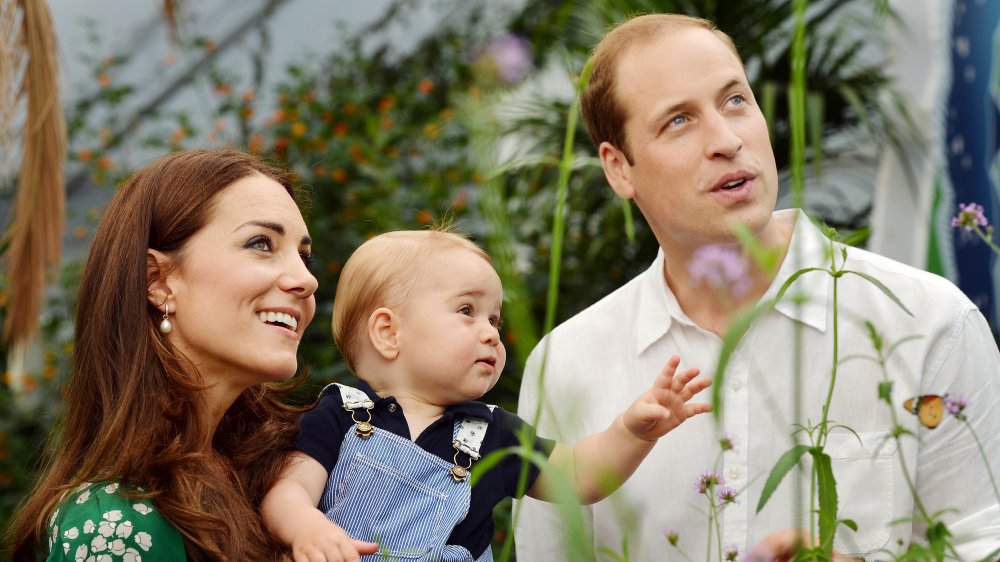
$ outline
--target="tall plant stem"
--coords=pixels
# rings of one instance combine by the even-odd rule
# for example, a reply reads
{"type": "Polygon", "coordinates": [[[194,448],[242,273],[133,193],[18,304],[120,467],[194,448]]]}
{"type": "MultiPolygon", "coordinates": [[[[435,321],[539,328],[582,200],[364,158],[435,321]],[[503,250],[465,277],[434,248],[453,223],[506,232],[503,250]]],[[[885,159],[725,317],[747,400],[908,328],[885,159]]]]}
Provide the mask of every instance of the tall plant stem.
{"type": "Polygon", "coordinates": [[[983,459],[990,477],[990,481],[998,504],[1000,504],[1000,490],[998,490],[996,479],[992,471],[990,460],[987,456],[976,433],[969,422],[964,416],[960,418],[974,438],[978,449],[983,459]]]}

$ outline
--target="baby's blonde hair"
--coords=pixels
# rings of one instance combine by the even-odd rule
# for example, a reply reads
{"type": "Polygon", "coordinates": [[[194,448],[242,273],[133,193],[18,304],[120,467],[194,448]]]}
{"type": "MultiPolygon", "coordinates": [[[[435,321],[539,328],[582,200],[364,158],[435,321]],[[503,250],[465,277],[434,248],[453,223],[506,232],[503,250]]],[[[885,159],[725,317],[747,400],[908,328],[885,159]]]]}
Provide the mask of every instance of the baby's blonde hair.
{"type": "Polygon", "coordinates": [[[421,269],[427,259],[437,251],[455,248],[469,250],[493,265],[489,255],[467,237],[445,226],[437,229],[420,231],[392,231],[374,237],[362,244],[350,257],[342,270],[336,291],[333,310],[332,327],[335,342],[342,354],[349,369],[357,375],[357,362],[361,340],[371,313],[381,307],[393,308],[401,306],[406,302],[412,289],[421,275],[421,269]]]}

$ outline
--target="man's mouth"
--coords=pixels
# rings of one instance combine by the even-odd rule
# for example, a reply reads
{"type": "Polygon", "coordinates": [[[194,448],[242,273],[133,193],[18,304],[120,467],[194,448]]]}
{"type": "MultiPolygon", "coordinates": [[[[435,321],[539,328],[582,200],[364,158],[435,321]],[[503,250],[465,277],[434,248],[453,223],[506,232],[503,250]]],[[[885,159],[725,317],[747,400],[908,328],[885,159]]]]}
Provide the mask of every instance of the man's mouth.
{"type": "Polygon", "coordinates": [[[258,319],[263,323],[283,327],[292,331],[296,331],[298,322],[294,317],[287,313],[270,311],[260,311],[257,315],[258,319]]]}
{"type": "Polygon", "coordinates": [[[747,180],[744,178],[740,178],[726,183],[721,186],[721,189],[728,190],[737,188],[743,185],[747,180]]]}

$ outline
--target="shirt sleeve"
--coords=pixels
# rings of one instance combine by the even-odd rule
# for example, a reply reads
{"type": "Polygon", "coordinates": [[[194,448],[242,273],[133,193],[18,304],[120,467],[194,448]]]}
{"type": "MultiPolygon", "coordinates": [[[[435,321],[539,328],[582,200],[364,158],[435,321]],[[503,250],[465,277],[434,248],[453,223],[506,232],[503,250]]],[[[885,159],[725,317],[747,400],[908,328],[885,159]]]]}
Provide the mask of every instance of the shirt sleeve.
{"type": "MultiPolygon", "coordinates": [[[[558,505],[527,497],[523,497],[517,501],[516,509],[519,515],[515,522],[515,545],[517,560],[544,560],[550,562],[569,562],[569,549],[564,547],[567,527],[558,505]]],[[[533,419],[542,394],[539,388],[540,365],[545,343],[544,338],[534,349],[526,363],[519,395],[518,413],[528,419],[533,419]]],[[[551,418],[542,415],[537,430],[550,436],[557,434],[557,425],[550,422],[551,418]]],[[[548,377],[555,376],[558,350],[553,344],[547,369],[548,377]]],[[[592,507],[588,505],[580,508],[585,523],[590,529],[592,517],[592,507]]]]}
{"type": "MultiPolygon", "coordinates": [[[[548,459],[555,445],[555,441],[539,437],[532,426],[517,416],[497,406],[493,411],[494,422],[504,429],[504,440],[503,447],[520,447],[522,438],[530,440],[533,449],[548,459]]],[[[508,455],[502,462],[505,488],[511,497],[519,498],[523,496],[525,491],[531,488],[538,477],[540,471],[537,465],[516,455],[508,455]],[[520,484],[522,468],[527,463],[527,479],[523,488],[520,484]]]]}
{"type": "Polygon", "coordinates": [[[345,418],[339,393],[333,385],[323,392],[316,407],[302,415],[300,425],[299,433],[296,440],[296,446],[299,450],[313,458],[331,472],[335,466],[339,456],[341,444],[347,429],[344,425],[345,418]]]}
{"type": "Polygon", "coordinates": [[[183,540],[179,533],[147,499],[133,499],[126,496],[118,483],[89,484],[73,492],[58,508],[49,527],[49,554],[46,562],[70,562],[93,559],[109,562],[136,562],[140,560],[158,560],[185,561],[186,557],[183,540]]]}
{"type": "Polygon", "coordinates": [[[929,513],[940,513],[952,534],[957,553],[965,560],[979,560],[991,555],[995,559],[1000,548],[1000,499],[997,492],[998,460],[1000,456],[1000,402],[996,398],[1000,393],[1000,352],[984,317],[978,310],[972,309],[958,316],[950,330],[935,342],[929,360],[924,393],[969,398],[969,403],[960,414],[952,419],[946,419],[935,429],[921,429],[919,437],[921,443],[916,472],[916,488],[929,513]]]}

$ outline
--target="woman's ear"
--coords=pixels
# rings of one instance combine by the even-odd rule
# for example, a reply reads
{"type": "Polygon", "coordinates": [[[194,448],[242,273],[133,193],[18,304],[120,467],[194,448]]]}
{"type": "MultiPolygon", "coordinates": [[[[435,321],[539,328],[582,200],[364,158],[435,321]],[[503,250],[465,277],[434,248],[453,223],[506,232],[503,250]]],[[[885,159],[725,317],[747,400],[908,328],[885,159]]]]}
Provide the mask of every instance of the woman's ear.
{"type": "Polygon", "coordinates": [[[149,302],[160,311],[164,311],[164,306],[168,298],[171,294],[167,281],[167,276],[170,264],[170,258],[163,253],[153,249],[147,249],[147,293],[149,302]]]}
{"type": "Polygon", "coordinates": [[[397,358],[399,353],[397,326],[397,318],[391,309],[382,306],[371,313],[367,325],[367,333],[369,341],[378,354],[385,360],[391,361],[397,358]]]}

